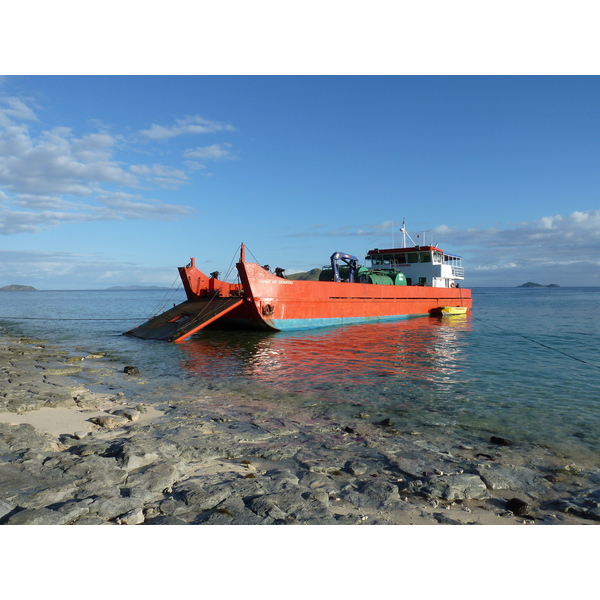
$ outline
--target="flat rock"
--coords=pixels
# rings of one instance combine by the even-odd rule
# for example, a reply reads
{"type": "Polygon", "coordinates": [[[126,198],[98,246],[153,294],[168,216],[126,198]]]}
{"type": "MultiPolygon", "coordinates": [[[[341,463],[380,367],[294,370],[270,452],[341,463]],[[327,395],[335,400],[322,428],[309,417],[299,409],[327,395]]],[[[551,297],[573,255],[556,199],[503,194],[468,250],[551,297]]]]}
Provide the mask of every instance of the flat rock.
{"type": "Polygon", "coordinates": [[[136,525],[141,524],[145,521],[144,513],[142,508],[137,508],[132,510],[117,518],[117,523],[124,525],[136,525]]]}
{"type": "Polygon", "coordinates": [[[479,475],[462,473],[464,474],[443,476],[431,478],[422,486],[419,493],[427,498],[432,499],[438,498],[449,501],[453,501],[461,499],[481,499],[490,497],[486,485],[479,475]]]}
{"type": "Polygon", "coordinates": [[[59,512],[46,508],[41,508],[37,509],[26,509],[14,514],[7,520],[6,524],[11,525],[58,525],[67,524],[70,520],[69,516],[59,512]]]}
{"type": "Polygon", "coordinates": [[[542,478],[539,473],[527,468],[518,466],[505,466],[490,464],[483,468],[477,470],[479,475],[486,485],[489,490],[499,490],[508,489],[516,491],[525,489],[536,490],[545,489],[545,485],[542,478]]]}
{"type": "Polygon", "coordinates": [[[189,509],[199,512],[212,509],[234,493],[231,485],[227,483],[218,485],[211,485],[205,486],[203,482],[198,480],[189,480],[183,483],[183,489],[178,490],[189,509]]]}
{"type": "Polygon", "coordinates": [[[89,421],[101,427],[107,429],[112,429],[126,425],[130,422],[127,418],[119,416],[111,415],[108,415],[91,418],[89,421]]]}

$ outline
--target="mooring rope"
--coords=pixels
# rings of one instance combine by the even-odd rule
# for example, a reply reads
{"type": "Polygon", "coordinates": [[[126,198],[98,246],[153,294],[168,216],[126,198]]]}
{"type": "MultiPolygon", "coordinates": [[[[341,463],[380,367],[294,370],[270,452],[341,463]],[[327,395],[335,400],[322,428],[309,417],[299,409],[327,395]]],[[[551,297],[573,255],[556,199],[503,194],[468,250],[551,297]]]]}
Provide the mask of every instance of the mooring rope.
{"type": "Polygon", "coordinates": [[[493,323],[488,322],[476,317],[472,317],[473,319],[483,323],[497,328],[501,330],[515,335],[523,338],[531,342],[539,345],[545,348],[550,350],[561,354],[567,357],[587,365],[589,365],[600,369],[600,365],[585,360],[548,345],[541,342],[535,339],[520,333],[500,326],[493,323]]]}
{"type": "Polygon", "coordinates": [[[176,287],[175,286],[179,278],[179,273],[175,278],[168,290],[165,293],[162,298],[151,312],[147,320],[158,314],[163,311],[167,303],[169,303],[173,297],[175,293],[177,293],[182,286],[181,283],[176,287]]]}
{"type": "Polygon", "coordinates": [[[0,320],[4,319],[21,320],[32,320],[55,321],[129,321],[140,320],[143,318],[137,317],[113,318],[66,318],[26,317],[4,316],[0,316],[0,320]]]}

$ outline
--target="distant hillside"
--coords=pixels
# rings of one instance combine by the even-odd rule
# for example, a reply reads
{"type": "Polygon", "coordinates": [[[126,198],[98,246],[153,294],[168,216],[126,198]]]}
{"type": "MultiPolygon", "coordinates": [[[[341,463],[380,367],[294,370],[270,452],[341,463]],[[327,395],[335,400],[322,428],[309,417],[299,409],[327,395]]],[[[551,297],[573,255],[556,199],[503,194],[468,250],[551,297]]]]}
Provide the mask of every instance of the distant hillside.
{"type": "Polygon", "coordinates": [[[304,272],[287,275],[286,276],[287,279],[296,280],[301,280],[318,281],[320,273],[321,273],[321,269],[315,268],[307,272],[304,272]]]}
{"type": "Polygon", "coordinates": [[[14,284],[10,284],[12,285],[5,286],[1,288],[0,287],[0,291],[38,291],[37,289],[31,286],[22,285],[14,284]]]}
{"type": "Polygon", "coordinates": [[[554,284],[544,285],[532,282],[528,282],[526,283],[516,287],[534,288],[541,287],[561,287],[557,284],[554,284]]]}

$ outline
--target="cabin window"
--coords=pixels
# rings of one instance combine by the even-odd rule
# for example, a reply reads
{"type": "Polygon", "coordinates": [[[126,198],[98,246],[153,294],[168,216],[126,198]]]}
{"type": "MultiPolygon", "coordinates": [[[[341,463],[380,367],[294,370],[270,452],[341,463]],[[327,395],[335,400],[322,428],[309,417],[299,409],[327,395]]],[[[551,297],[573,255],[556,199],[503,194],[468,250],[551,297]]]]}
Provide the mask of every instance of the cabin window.
{"type": "Polygon", "coordinates": [[[410,263],[417,263],[419,260],[418,253],[408,253],[407,258],[407,262],[410,263]]]}
{"type": "Polygon", "coordinates": [[[406,255],[404,254],[396,254],[395,257],[397,264],[402,264],[406,263],[406,255]]]}
{"type": "Polygon", "coordinates": [[[441,252],[435,251],[433,253],[433,261],[434,263],[439,264],[441,263],[443,258],[443,254],[441,252]]]}
{"type": "Polygon", "coordinates": [[[457,256],[448,255],[444,255],[444,261],[451,266],[456,267],[461,267],[462,265],[462,258],[457,256]]]}
{"type": "Polygon", "coordinates": [[[374,266],[383,264],[383,263],[381,255],[375,255],[368,257],[372,261],[372,265],[374,266]]]}
{"type": "Polygon", "coordinates": [[[388,254],[389,255],[383,255],[383,264],[386,265],[390,265],[393,256],[388,254]]]}
{"type": "Polygon", "coordinates": [[[425,286],[426,284],[426,277],[419,277],[419,281],[418,285],[421,286],[425,286]]]}
{"type": "Polygon", "coordinates": [[[431,262],[431,254],[428,252],[423,252],[425,253],[420,253],[420,262],[424,263],[429,262],[431,262]]]}

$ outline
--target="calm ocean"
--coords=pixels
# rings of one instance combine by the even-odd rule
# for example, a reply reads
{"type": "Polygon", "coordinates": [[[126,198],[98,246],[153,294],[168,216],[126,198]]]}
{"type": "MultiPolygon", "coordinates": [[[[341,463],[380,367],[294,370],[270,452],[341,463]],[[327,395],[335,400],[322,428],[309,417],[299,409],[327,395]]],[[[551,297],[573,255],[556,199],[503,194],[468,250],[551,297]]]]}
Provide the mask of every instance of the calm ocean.
{"type": "Polygon", "coordinates": [[[444,318],[419,317],[393,323],[348,326],[303,332],[276,333],[203,331],[181,345],[141,340],[120,335],[154,314],[184,300],[182,290],[167,298],[164,291],[80,291],[0,292],[0,331],[43,339],[59,345],[109,353],[124,364],[138,366],[145,377],[188,398],[216,390],[234,394],[239,389],[279,402],[312,407],[337,419],[353,418],[358,412],[390,419],[399,426],[435,436],[494,435],[540,444],[565,456],[565,460],[592,459],[600,450],[600,288],[473,288],[473,311],[468,316],[444,318]]]}

